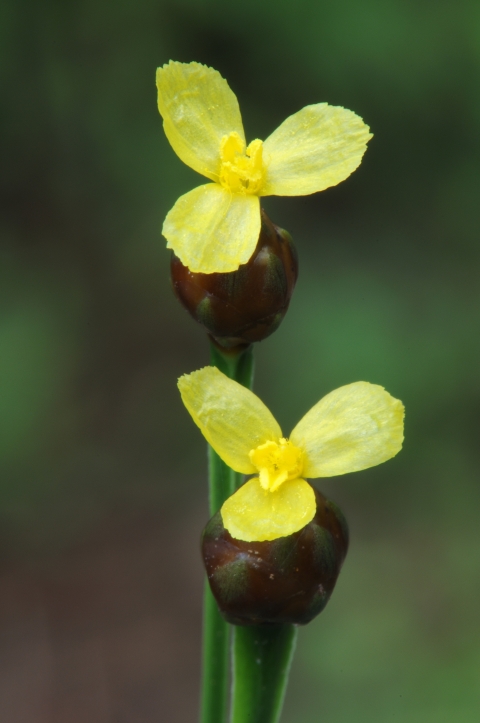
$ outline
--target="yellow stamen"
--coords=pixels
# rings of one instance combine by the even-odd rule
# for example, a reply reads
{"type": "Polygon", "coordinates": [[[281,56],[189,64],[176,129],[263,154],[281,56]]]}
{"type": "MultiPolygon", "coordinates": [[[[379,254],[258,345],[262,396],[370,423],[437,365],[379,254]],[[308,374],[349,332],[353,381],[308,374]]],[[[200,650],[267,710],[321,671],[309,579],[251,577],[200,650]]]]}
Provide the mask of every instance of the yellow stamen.
{"type": "Polygon", "coordinates": [[[257,194],[265,181],[265,166],[263,160],[263,142],[259,139],[252,141],[246,149],[245,143],[237,132],[232,132],[228,135],[223,136],[220,148],[221,166],[219,179],[222,186],[234,193],[251,194],[257,194]]]}
{"type": "Polygon", "coordinates": [[[295,479],[301,476],[303,465],[303,451],[293,445],[286,438],[280,438],[278,442],[269,441],[250,451],[249,456],[252,463],[259,471],[259,475],[260,483],[263,489],[273,492],[279,488],[285,481],[295,479]]]}

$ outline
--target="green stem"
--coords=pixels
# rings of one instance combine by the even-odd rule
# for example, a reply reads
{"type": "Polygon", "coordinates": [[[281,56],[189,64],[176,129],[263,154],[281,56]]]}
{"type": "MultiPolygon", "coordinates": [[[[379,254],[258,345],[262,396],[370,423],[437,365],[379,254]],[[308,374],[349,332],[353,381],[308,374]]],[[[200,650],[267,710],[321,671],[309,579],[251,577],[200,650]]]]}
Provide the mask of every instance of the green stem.
{"type": "Polygon", "coordinates": [[[231,723],[277,723],[280,717],[297,637],[297,629],[292,625],[274,625],[266,626],[236,627],[234,633],[233,669],[234,673],[233,700],[231,723]]]}
{"type": "Polygon", "coordinates": [[[201,723],[225,723],[227,719],[229,691],[230,634],[230,628],[221,616],[209,586],[206,581],[204,599],[203,654],[203,670],[201,712],[201,723]]]}
{"type": "MultiPolygon", "coordinates": [[[[206,582],[204,602],[203,653],[203,671],[201,713],[201,723],[226,723],[228,710],[228,700],[230,685],[229,673],[230,653],[230,627],[221,616],[208,584],[206,582]]],[[[235,490],[241,482],[241,477],[226,465],[211,447],[209,447],[209,506],[211,515],[217,512],[225,501],[235,490]]],[[[253,369],[253,356],[250,348],[239,354],[229,355],[221,353],[212,343],[211,348],[211,364],[217,367],[226,375],[251,389],[253,369]]]]}

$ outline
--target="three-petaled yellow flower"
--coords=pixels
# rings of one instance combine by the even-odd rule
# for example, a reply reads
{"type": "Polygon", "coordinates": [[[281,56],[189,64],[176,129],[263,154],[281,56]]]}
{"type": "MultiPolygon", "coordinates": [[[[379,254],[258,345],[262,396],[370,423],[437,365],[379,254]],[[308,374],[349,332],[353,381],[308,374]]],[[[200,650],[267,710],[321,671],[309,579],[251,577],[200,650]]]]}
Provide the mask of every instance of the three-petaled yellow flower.
{"type": "Polygon", "coordinates": [[[206,367],[191,374],[182,376],[178,383],[183,402],[208,442],[228,466],[240,473],[259,475],[248,481],[222,505],[221,512],[224,525],[233,538],[248,541],[271,540],[297,532],[312,520],[317,510],[313,488],[302,477],[329,477],[365,469],[379,464],[395,456],[402,448],[404,407],[380,386],[364,382],[358,382],[341,387],[325,396],[298,423],[287,441],[271,413],[255,394],[212,367],[206,367]]]}
{"type": "Polygon", "coordinates": [[[169,142],[182,161],[214,182],[199,187],[180,197],[165,219],[163,233],[174,252],[191,271],[206,273],[233,271],[249,260],[255,249],[260,233],[260,197],[272,195],[289,196],[306,195],[321,191],[346,179],[359,165],[371,135],[368,126],[352,111],[322,103],[307,106],[287,119],[263,142],[257,139],[247,146],[237,99],[227,83],[216,70],[194,62],[187,64],[171,61],[157,70],[158,106],[169,142]]]}

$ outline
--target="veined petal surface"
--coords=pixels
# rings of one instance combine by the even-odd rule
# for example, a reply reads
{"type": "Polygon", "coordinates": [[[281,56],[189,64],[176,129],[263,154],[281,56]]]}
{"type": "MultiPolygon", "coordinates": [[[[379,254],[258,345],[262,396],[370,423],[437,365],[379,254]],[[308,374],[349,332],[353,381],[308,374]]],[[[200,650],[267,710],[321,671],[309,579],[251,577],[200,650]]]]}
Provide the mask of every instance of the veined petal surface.
{"type": "Polygon", "coordinates": [[[223,524],[233,538],[246,541],[257,541],[272,540],[292,534],[300,530],[314,518],[316,511],[316,501],[313,489],[306,481],[300,478],[285,482],[274,492],[263,490],[258,477],[246,482],[236,493],[226,500],[221,509],[223,524]]]}
{"type": "Polygon", "coordinates": [[[167,247],[172,249],[180,259],[192,272],[207,273],[223,273],[235,271],[242,264],[246,263],[253,254],[259,238],[261,223],[259,198],[253,195],[233,194],[218,184],[207,184],[196,188],[179,198],[166,217],[162,231],[168,242],[167,247]]]}
{"type": "Polygon", "coordinates": [[[368,468],[379,464],[395,456],[402,448],[404,408],[403,404],[385,391],[383,387],[365,382],[357,382],[340,388],[325,396],[305,415],[292,432],[290,436],[291,443],[305,450],[303,476],[312,478],[335,476],[368,468]]]}
{"type": "Polygon", "coordinates": [[[237,98],[219,72],[211,68],[195,62],[185,63],[171,61],[157,70],[156,79],[158,94],[158,107],[164,122],[164,130],[171,145],[183,162],[201,174],[215,181],[219,181],[220,147],[222,137],[235,131],[245,140],[241,116],[237,98]]]}
{"type": "Polygon", "coordinates": [[[254,393],[227,377],[215,367],[207,367],[181,377],[178,384],[182,399],[187,409],[209,443],[226,464],[238,472],[249,474],[256,471],[249,458],[249,451],[268,441],[277,441],[281,436],[280,427],[269,410],[254,393]]]}
{"type": "Polygon", "coordinates": [[[340,107],[330,106],[326,102],[306,107],[286,119],[263,143],[264,158],[267,168],[266,180],[260,195],[276,195],[287,196],[308,195],[338,184],[349,176],[358,166],[366,149],[367,142],[372,137],[367,126],[360,117],[351,111],[340,107]]]}

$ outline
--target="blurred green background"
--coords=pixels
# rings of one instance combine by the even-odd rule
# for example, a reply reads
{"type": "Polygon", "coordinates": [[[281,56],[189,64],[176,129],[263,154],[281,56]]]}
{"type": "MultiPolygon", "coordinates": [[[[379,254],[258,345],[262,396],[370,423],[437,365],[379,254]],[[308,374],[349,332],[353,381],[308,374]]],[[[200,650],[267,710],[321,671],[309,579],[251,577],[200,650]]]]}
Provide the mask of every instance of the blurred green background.
{"type": "Polygon", "coordinates": [[[480,531],[480,280],[480,5],[473,0],[264,1],[174,0],[3,1],[0,10],[2,101],[0,390],[0,626],[4,641],[0,662],[2,723],[146,723],[195,721],[198,694],[202,573],[197,540],[207,516],[204,443],[179,401],[175,379],[209,361],[205,336],[173,298],[161,222],[177,197],[204,181],[176,158],[164,135],[156,107],[155,68],[171,59],[207,63],[220,71],[239,98],[248,140],[267,137],[287,116],[308,104],[323,101],[353,109],[375,133],[361,167],[340,186],[307,198],[265,199],[266,213],[294,236],[300,256],[300,277],[288,315],[277,333],[257,347],[256,389],[287,431],[324,392],[359,379],[381,384],[406,404],[406,443],[401,455],[383,466],[318,485],[344,510],[351,527],[351,549],[332,600],[322,615],[301,633],[283,720],[287,723],[477,723],[480,710],[480,531]]]}

